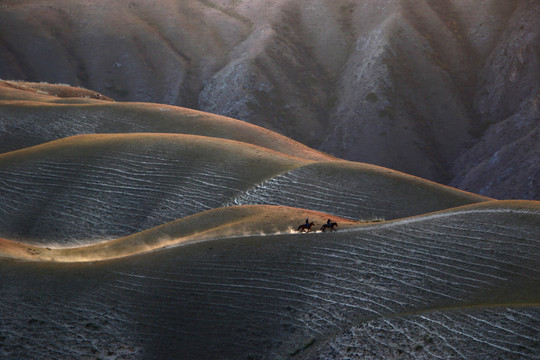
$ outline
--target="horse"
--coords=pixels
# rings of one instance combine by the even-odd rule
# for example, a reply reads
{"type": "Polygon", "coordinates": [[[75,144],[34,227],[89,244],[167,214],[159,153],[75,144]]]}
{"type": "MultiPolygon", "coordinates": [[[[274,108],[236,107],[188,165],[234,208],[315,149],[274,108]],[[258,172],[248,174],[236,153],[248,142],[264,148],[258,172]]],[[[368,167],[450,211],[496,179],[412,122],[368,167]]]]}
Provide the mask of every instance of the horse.
{"type": "Polygon", "coordinates": [[[323,232],[327,231],[326,230],[326,229],[330,229],[330,231],[338,231],[334,228],[339,225],[335,222],[332,222],[324,224],[323,225],[320,230],[323,232]]]}
{"type": "Polygon", "coordinates": [[[309,232],[311,231],[311,227],[315,224],[312,222],[308,223],[310,224],[304,224],[300,225],[297,229],[298,232],[309,232]]]}

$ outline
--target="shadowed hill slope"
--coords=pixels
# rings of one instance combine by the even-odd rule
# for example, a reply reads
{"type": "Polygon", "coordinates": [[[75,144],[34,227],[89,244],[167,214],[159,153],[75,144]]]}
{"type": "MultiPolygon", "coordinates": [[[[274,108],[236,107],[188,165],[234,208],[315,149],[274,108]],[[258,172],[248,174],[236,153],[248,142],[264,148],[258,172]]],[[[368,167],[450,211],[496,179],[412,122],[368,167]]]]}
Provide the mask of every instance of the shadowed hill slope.
{"type": "Polygon", "coordinates": [[[289,137],[342,158],[380,165],[489,196],[536,199],[538,182],[530,183],[529,178],[539,160],[537,143],[528,135],[538,126],[540,6],[537,0],[450,0],[446,1],[376,0],[363,1],[259,0],[160,0],[151,4],[142,0],[122,0],[97,4],[89,1],[31,0],[17,1],[5,0],[0,11],[0,78],[69,83],[93,89],[118,100],[147,101],[185,106],[240,119],[277,131],[289,137]],[[511,155],[508,160],[486,166],[499,150],[511,155]],[[509,139],[493,127],[502,123],[514,135],[509,139]],[[499,177],[506,171],[517,173],[515,177],[499,177]],[[514,151],[517,147],[535,150],[514,151]]]}
{"type": "Polygon", "coordinates": [[[114,135],[82,135],[0,155],[2,181],[5,192],[1,212],[2,234],[9,237],[48,238],[60,241],[71,238],[86,239],[123,236],[216,207],[257,183],[288,170],[310,162],[249,144],[234,141],[193,135],[141,134],[118,134],[114,135]]]}
{"type": "Polygon", "coordinates": [[[491,199],[445,186],[412,176],[384,168],[366,164],[340,161],[332,162],[317,162],[291,170],[267,180],[234,198],[230,204],[236,205],[257,204],[283,205],[317,210],[355,219],[394,219],[490,200],[491,199]]]}
{"type": "Polygon", "coordinates": [[[354,219],[378,217],[387,219],[414,215],[487,200],[487,198],[460,191],[397,172],[369,165],[353,164],[343,161],[321,162],[312,167],[313,161],[295,157],[250,144],[219,138],[174,134],[100,134],[76,136],[0,155],[0,175],[4,190],[0,212],[0,235],[12,239],[54,239],[60,243],[69,239],[83,241],[124,236],[203,211],[231,204],[269,204],[299,207],[354,219]],[[264,194],[267,189],[275,194],[275,198],[264,194]]]}
{"type": "Polygon", "coordinates": [[[495,306],[452,308],[398,316],[373,320],[347,330],[348,331],[321,346],[316,345],[309,349],[306,354],[299,355],[297,359],[323,359],[327,360],[350,359],[412,359],[449,358],[481,359],[486,357],[505,358],[534,359],[538,348],[535,337],[538,332],[540,315],[539,305],[517,304],[500,304],[495,306]]]}
{"type": "MultiPolygon", "coordinates": [[[[329,234],[258,236],[212,240],[111,261],[81,264],[65,264],[0,261],[0,296],[2,356],[10,358],[79,357],[85,354],[123,358],[157,359],[164,358],[210,359],[215,357],[276,359],[294,355],[299,356],[341,332],[356,341],[365,340],[374,357],[396,356],[401,352],[412,357],[427,357],[445,350],[475,358],[489,354],[493,357],[534,359],[539,349],[537,341],[540,297],[540,244],[538,239],[540,208],[539,202],[488,202],[447,211],[329,234]],[[396,334],[400,347],[376,345],[382,330],[383,341],[390,341],[386,334],[396,334]],[[470,347],[472,335],[479,346],[470,347]]],[[[348,356],[341,337],[333,348],[345,353],[331,353],[329,358],[344,359],[348,356]]],[[[356,343],[352,342],[349,351],[357,351],[356,343]]]]}
{"type": "Polygon", "coordinates": [[[74,96],[63,98],[51,95],[38,94],[28,90],[29,84],[22,86],[18,83],[19,88],[15,89],[7,82],[0,82],[0,152],[7,152],[74,135],[96,133],[125,133],[142,132],[190,134],[216,137],[240,141],[264,147],[294,156],[317,160],[329,160],[334,158],[274,132],[239,120],[193,110],[160,104],[142,103],[114,103],[107,101],[99,101],[79,96],[78,91],[89,91],[72,87],[68,92],[63,86],[53,85],[30,84],[37,87],[47,85],[51,94],[63,92],[74,96]]]}
{"type": "Polygon", "coordinates": [[[7,257],[35,261],[72,262],[100,261],[126,257],[162,248],[200,241],[207,241],[223,238],[231,238],[258,235],[262,236],[296,232],[298,224],[303,224],[306,217],[316,224],[311,231],[319,230],[329,217],[337,223],[340,230],[347,229],[353,226],[359,226],[363,223],[309,210],[279,206],[260,206],[251,206],[228,207],[207,211],[194,215],[122,238],[111,240],[103,240],[94,245],[80,246],[74,246],[68,242],[59,247],[51,248],[56,242],[41,238],[37,247],[32,245],[0,238],[0,257],[7,257]]]}

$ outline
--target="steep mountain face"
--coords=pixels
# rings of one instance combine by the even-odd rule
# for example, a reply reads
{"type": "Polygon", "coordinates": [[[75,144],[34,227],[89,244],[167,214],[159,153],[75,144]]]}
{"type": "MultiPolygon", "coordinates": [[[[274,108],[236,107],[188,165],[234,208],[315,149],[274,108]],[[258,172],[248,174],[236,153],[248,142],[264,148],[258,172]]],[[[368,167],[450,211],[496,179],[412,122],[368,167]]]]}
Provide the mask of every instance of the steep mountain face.
{"type": "Polygon", "coordinates": [[[150,101],[185,106],[232,117],[269,128],[306,144],[346,159],[381,165],[492,197],[540,199],[538,179],[540,148],[538,144],[540,87],[540,4],[534,0],[414,0],[325,1],[162,0],[150,3],[140,0],[105,2],[78,0],[67,3],[59,0],[20,1],[6,0],[0,7],[0,78],[60,82],[88,87],[118,100],[150,101]]]}

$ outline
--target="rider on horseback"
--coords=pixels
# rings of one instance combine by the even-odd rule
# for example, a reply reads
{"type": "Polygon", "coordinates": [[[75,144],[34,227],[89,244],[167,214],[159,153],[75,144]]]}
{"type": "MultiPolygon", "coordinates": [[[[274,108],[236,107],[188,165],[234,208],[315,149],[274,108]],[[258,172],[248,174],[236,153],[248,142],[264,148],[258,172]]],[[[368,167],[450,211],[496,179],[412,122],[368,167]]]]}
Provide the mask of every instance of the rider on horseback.
{"type": "Polygon", "coordinates": [[[309,218],[307,218],[305,223],[300,225],[297,229],[297,231],[302,232],[309,232],[311,231],[311,227],[315,224],[313,222],[309,222],[309,218]]]}
{"type": "Polygon", "coordinates": [[[329,218],[325,224],[324,223],[320,230],[323,232],[325,232],[327,228],[328,229],[331,231],[336,231],[335,226],[339,226],[338,225],[336,222],[332,222],[329,218]]]}

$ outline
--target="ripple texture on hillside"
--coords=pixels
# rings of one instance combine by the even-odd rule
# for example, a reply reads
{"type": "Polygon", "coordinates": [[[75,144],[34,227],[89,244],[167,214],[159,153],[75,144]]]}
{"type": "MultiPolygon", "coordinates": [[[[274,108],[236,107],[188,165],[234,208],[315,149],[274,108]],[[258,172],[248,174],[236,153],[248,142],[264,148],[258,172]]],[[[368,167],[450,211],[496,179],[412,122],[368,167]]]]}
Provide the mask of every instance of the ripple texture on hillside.
{"type": "Polygon", "coordinates": [[[134,233],[203,211],[216,208],[252,185],[296,165],[299,161],[283,156],[267,157],[263,149],[226,141],[215,141],[204,137],[143,135],[121,135],[74,138],[21,152],[6,154],[0,160],[0,180],[3,204],[0,208],[0,233],[7,238],[59,242],[113,238],[134,233]],[[193,142],[202,141],[204,145],[200,147],[193,142]]]}
{"type": "Polygon", "coordinates": [[[355,219],[373,220],[401,218],[487,200],[482,197],[433,184],[417,178],[393,172],[387,169],[365,166],[358,166],[351,163],[337,162],[325,162],[307,165],[276,176],[251,188],[233,199],[230,203],[236,205],[259,204],[282,205],[310,209],[355,219]]]}
{"type": "Polygon", "coordinates": [[[333,339],[315,352],[300,358],[305,359],[343,360],[348,359],[435,359],[484,359],[488,358],[525,359],[535,359],[539,350],[538,341],[538,333],[540,329],[540,310],[536,307],[501,307],[479,310],[472,309],[441,311],[371,321],[350,329],[333,339]]]}
{"type": "MultiPolygon", "coordinates": [[[[538,307],[515,314],[518,324],[512,328],[516,333],[506,338],[505,324],[491,331],[482,331],[481,324],[492,321],[489,308],[493,305],[535,303],[540,299],[540,253],[538,204],[524,206],[480,207],[437,214],[331,234],[261,236],[219,240],[163,250],[139,256],[94,264],[57,264],[0,262],[0,309],[2,316],[1,336],[5,341],[3,356],[38,358],[26,349],[39,348],[43,354],[53,357],[85,351],[100,353],[110,349],[110,343],[102,342],[103,336],[122,346],[115,354],[120,359],[121,351],[132,351],[132,358],[171,358],[181,354],[188,359],[208,359],[217,357],[274,359],[301,353],[310,346],[356,326],[365,338],[377,337],[372,328],[388,329],[388,334],[396,333],[406,349],[415,346],[428,325],[440,336],[452,336],[440,349],[455,348],[458,353],[481,357],[486,348],[499,357],[521,356],[530,360],[539,352],[538,342],[530,342],[531,334],[538,333],[538,307]],[[488,344],[474,348],[467,344],[471,335],[488,344]],[[424,317],[412,313],[429,309],[438,311],[424,317]],[[466,309],[471,306],[481,309],[475,316],[466,309]],[[448,308],[464,308],[449,315],[444,311],[448,308]],[[47,329],[49,337],[36,336],[43,329],[47,329]]],[[[373,341],[367,344],[381,357],[387,354],[373,341]]],[[[504,319],[508,311],[492,317],[504,319]]]]}

